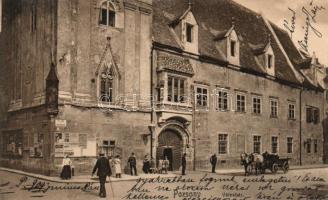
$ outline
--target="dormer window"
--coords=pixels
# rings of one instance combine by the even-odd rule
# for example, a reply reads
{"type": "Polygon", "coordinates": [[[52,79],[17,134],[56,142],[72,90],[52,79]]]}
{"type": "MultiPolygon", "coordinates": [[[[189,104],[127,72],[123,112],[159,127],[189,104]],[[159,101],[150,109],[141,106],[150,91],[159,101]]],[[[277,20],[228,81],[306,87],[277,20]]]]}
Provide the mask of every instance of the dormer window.
{"type": "Polygon", "coordinates": [[[270,70],[271,67],[273,67],[273,55],[269,54],[268,53],[267,60],[267,66],[270,70]]]}
{"type": "Polygon", "coordinates": [[[192,25],[188,23],[186,23],[186,41],[190,43],[194,42],[193,41],[193,25],[192,25]]]}
{"type": "Polygon", "coordinates": [[[232,40],[231,39],[230,48],[230,52],[232,57],[235,57],[236,55],[236,41],[232,40]]]}
{"type": "Polygon", "coordinates": [[[106,1],[102,3],[100,11],[100,22],[98,22],[102,25],[110,26],[115,27],[115,8],[113,4],[109,1],[106,1]]]}

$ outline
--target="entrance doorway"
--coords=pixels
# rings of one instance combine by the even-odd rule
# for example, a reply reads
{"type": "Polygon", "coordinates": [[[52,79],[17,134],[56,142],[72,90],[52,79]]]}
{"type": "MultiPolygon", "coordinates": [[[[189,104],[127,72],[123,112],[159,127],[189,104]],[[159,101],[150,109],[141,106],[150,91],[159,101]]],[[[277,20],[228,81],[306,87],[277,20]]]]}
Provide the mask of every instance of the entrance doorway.
{"type": "Polygon", "coordinates": [[[171,130],[165,130],[160,133],[158,137],[158,144],[157,153],[156,155],[157,161],[161,159],[163,160],[166,156],[169,161],[170,161],[169,170],[172,171],[179,170],[179,169],[181,165],[181,160],[183,147],[183,143],[182,138],[178,132],[170,129],[171,130]]]}

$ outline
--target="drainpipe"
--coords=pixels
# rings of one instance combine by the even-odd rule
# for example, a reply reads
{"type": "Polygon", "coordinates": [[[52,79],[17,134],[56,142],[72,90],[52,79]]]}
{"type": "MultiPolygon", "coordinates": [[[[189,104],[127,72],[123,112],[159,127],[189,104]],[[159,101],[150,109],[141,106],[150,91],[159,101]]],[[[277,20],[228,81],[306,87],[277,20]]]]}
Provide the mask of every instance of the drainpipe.
{"type": "Polygon", "coordinates": [[[301,87],[300,90],[299,102],[300,102],[299,108],[300,110],[299,109],[300,114],[298,115],[300,115],[299,130],[299,157],[300,155],[299,162],[300,166],[302,166],[302,97],[303,87],[301,87]]]}
{"type": "MultiPolygon", "coordinates": [[[[154,124],[154,105],[153,88],[153,53],[154,49],[152,44],[151,51],[151,61],[150,78],[150,91],[151,115],[151,126],[155,125],[154,124]]],[[[150,134],[151,139],[150,140],[150,149],[151,161],[153,158],[153,137],[154,127],[151,127],[150,130],[151,133],[150,134]]]]}

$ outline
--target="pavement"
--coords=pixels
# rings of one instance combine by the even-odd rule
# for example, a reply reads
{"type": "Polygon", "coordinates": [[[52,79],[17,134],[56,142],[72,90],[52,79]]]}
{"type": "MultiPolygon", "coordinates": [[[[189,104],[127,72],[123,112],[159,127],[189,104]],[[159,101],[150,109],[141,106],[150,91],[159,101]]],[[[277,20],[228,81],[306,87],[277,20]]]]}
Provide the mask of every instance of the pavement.
{"type": "MultiPolygon", "coordinates": [[[[97,177],[95,176],[91,177],[90,175],[84,175],[74,176],[70,179],[68,180],[64,180],[59,177],[54,177],[31,173],[13,169],[0,167],[0,171],[5,171],[35,178],[42,180],[60,183],[88,183],[99,182],[97,177]]],[[[137,176],[133,176],[125,174],[124,175],[123,173],[121,178],[110,177],[110,181],[112,182],[116,182],[131,181],[136,180],[140,178],[146,179],[147,178],[155,178],[159,176],[168,178],[170,177],[174,177],[182,174],[178,171],[174,171],[176,172],[170,172],[167,174],[140,174],[137,176]]],[[[314,169],[324,168],[328,168],[328,164],[317,164],[319,165],[314,165],[290,166],[290,170],[314,169]]],[[[224,175],[231,174],[244,173],[244,169],[241,167],[242,168],[234,169],[218,169],[216,170],[216,174],[220,174],[224,175]]],[[[210,171],[208,170],[198,170],[197,172],[206,172],[210,173],[210,171]]],[[[188,171],[187,173],[191,174],[196,173],[194,172],[196,171],[188,171]]]]}

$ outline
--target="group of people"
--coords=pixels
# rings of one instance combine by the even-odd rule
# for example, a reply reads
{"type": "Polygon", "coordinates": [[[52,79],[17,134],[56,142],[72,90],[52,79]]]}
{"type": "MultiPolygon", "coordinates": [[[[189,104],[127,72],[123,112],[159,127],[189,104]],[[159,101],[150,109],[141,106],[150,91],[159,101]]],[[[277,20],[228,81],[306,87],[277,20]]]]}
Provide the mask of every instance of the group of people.
{"type": "MultiPolygon", "coordinates": [[[[107,176],[110,177],[112,174],[112,167],[115,169],[116,178],[121,178],[121,173],[122,173],[120,156],[118,154],[113,160],[111,157],[107,158],[104,153],[100,153],[96,163],[92,171],[92,177],[96,171],[99,178],[100,185],[100,189],[99,196],[105,198],[106,194],[105,184],[107,176]]],[[[72,162],[67,154],[63,160],[62,164],[63,166],[61,176],[64,179],[70,179],[72,175],[72,162]]],[[[136,176],[138,175],[137,170],[137,160],[135,154],[131,153],[130,157],[128,158],[128,162],[130,169],[130,174],[136,176]]],[[[143,161],[143,172],[147,174],[151,172],[152,161],[147,154],[143,161]]],[[[164,170],[166,174],[171,163],[170,162],[165,155],[164,160],[160,160],[159,164],[158,166],[159,170],[164,170]]],[[[182,175],[186,175],[186,170],[187,162],[186,158],[187,154],[184,153],[181,160],[182,175]]],[[[214,153],[210,158],[210,162],[212,166],[212,173],[216,173],[215,172],[217,161],[217,157],[214,153]]],[[[164,171],[160,171],[161,174],[164,171]]]]}

